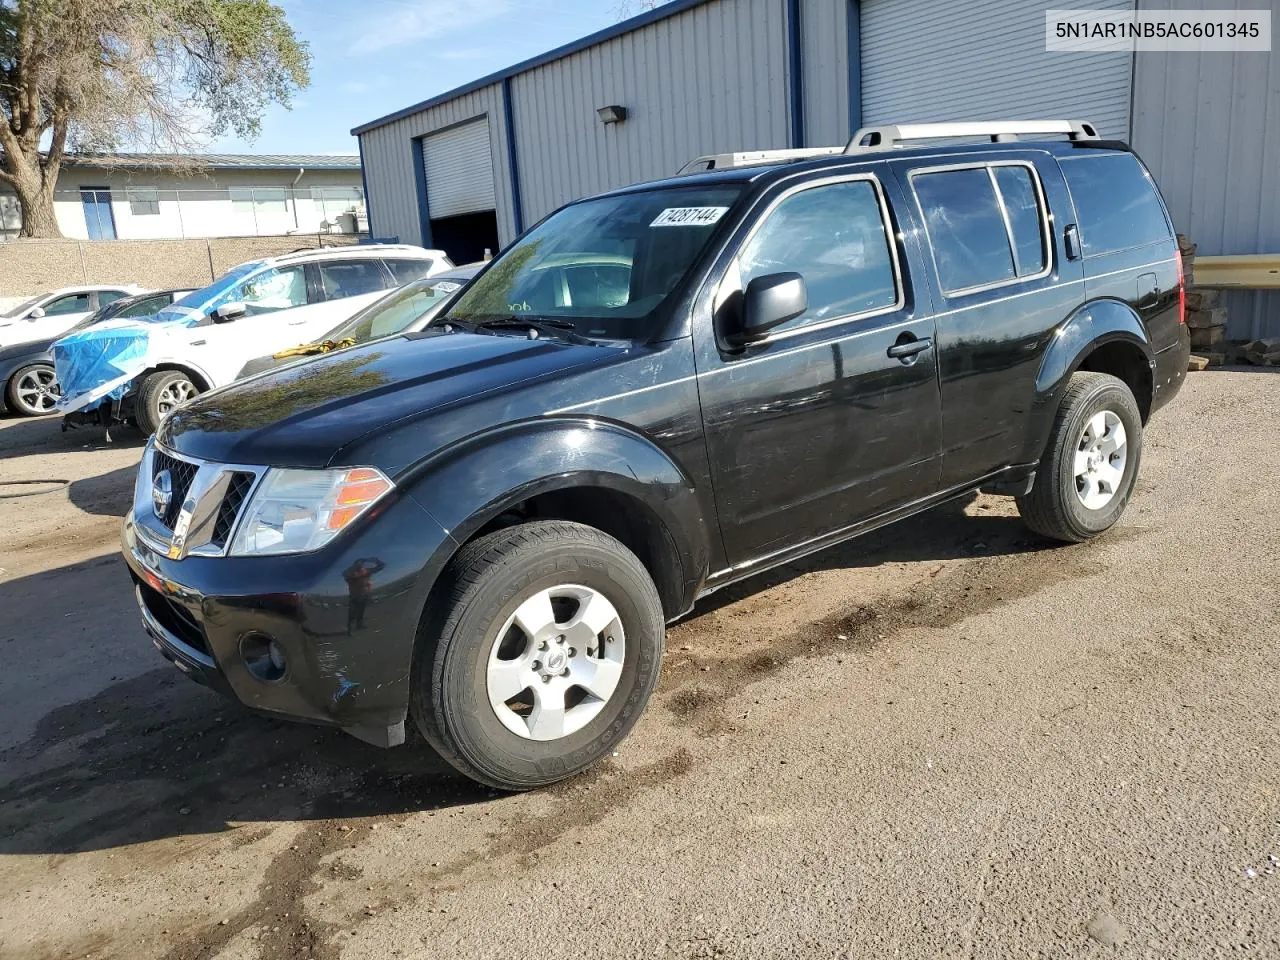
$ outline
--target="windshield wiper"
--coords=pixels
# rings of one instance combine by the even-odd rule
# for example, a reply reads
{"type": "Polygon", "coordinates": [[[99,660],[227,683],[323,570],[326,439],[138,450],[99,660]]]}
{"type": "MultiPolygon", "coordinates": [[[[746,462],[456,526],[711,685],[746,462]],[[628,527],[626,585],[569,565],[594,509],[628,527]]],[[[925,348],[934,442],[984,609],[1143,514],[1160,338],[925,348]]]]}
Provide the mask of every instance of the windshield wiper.
{"type": "Polygon", "coordinates": [[[575,344],[595,345],[595,341],[576,332],[576,326],[572,321],[547,317],[533,317],[514,314],[496,317],[475,324],[476,329],[525,329],[535,334],[561,338],[575,344]]]}

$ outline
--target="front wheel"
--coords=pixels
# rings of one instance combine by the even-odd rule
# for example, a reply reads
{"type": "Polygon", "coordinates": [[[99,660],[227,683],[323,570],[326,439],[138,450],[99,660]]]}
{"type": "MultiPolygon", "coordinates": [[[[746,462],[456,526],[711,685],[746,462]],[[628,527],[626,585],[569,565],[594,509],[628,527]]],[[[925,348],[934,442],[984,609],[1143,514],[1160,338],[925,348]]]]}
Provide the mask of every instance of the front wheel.
{"type": "Polygon", "coordinates": [[[1142,418],[1131,390],[1123,381],[1105,373],[1079,372],[1071,376],[1031,491],[1016,502],[1026,525],[1042,535],[1067,542],[1081,542],[1101,534],[1117,522],[1127,505],[1137,476],[1143,444],[1142,418]]]}
{"type": "Polygon", "coordinates": [[[416,648],[411,690],[413,717],[424,736],[441,755],[466,776],[494,788],[529,790],[566,778],[608,755],[637,721],[657,683],[665,636],[665,618],[654,583],[637,557],[620,542],[595,528],[562,521],[538,521],[505,528],[464,545],[446,574],[450,588],[439,609],[428,611],[416,648]]]}
{"type": "Polygon", "coordinates": [[[175,408],[201,392],[188,374],[178,370],[162,370],[146,376],[138,390],[136,419],[138,428],[146,435],[154,434],[164,417],[175,408]]]}
{"type": "Polygon", "coordinates": [[[59,396],[59,390],[54,366],[46,363],[37,363],[19,369],[9,380],[6,391],[6,399],[11,409],[24,416],[41,416],[52,412],[59,396]]]}

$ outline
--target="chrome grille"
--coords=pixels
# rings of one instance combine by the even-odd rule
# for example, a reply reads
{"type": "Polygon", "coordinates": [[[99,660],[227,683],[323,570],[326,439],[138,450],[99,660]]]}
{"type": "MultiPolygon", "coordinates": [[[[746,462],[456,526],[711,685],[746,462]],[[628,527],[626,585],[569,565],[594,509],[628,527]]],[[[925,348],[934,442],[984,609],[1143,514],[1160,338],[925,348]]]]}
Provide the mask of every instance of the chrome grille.
{"type": "Polygon", "coordinates": [[[166,526],[173,529],[198,469],[196,464],[175,458],[157,448],[153,453],[152,470],[152,478],[167,470],[172,482],[173,494],[168,507],[161,519],[166,526]]]}
{"type": "Polygon", "coordinates": [[[133,517],[138,536],[154,550],[173,559],[180,559],[189,555],[220,556],[225,554],[241,514],[257,482],[267,471],[267,467],[202,461],[166,449],[153,439],[143,459],[135,492],[133,517]],[[172,497],[162,516],[156,514],[153,504],[153,480],[163,471],[168,471],[172,486],[172,497]]]}
{"type": "Polygon", "coordinates": [[[241,509],[257,478],[255,474],[246,472],[234,472],[231,478],[219,508],[210,542],[220,548],[225,548],[239,515],[241,509]]]}

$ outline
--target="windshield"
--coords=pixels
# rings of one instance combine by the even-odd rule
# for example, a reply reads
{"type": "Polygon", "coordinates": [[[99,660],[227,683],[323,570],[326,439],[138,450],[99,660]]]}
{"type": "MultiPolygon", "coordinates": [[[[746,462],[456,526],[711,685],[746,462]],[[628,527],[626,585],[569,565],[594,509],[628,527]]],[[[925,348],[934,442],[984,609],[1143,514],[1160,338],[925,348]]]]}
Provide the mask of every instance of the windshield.
{"type": "Polygon", "coordinates": [[[411,324],[441,305],[463,285],[463,281],[440,279],[416,281],[385,297],[326,335],[325,339],[336,341],[351,339],[359,343],[372,339],[399,333],[411,324]]]}
{"type": "Polygon", "coordinates": [[[23,302],[4,311],[0,312],[0,318],[12,318],[20,315],[35,305],[42,299],[38,296],[23,302]]]}
{"type": "Polygon", "coordinates": [[[480,323],[507,315],[571,319],[578,334],[603,338],[634,339],[653,333],[649,318],[687,273],[714,230],[742,191],[739,185],[673,187],[585,201],[560,210],[519,240],[466,289],[448,312],[448,318],[480,323]]]}
{"type": "Polygon", "coordinates": [[[240,281],[264,266],[260,260],[237,265],[209,285],[186,295],[150,318],[152,322],[159,322],[190,319],[194,316],[202,316],[221,304],[221,300],[236,289],[240,281]]]}

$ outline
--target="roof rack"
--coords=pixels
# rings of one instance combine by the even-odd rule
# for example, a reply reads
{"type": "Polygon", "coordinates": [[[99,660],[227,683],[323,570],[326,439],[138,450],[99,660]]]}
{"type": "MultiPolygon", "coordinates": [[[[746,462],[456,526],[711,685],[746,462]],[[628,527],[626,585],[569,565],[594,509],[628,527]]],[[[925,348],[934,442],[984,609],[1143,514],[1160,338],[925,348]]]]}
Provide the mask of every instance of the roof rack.
{"type": "Polygon", "coordinates": [[[737,152],[700,156],[687,163],[677,171],[677,175],[727,168],[771,163],[824,156],[838,155],[846,150],[841,147],[815,147],[811,148],[781,149],[737,152]]]}
{"type": "Polygon", "coordinates": [[[955,138],[987,137],[993,142],[1017,141],[1021,136],[1065,135],[1072,140],[1097,140],[1102,138],[1091,122],[1074,120],[1038,120],[1034,121],[996,121],[885,125],[860,128],[851,139],[843,152],[852,153],[901,147],[910,141],[955,138]]]}

